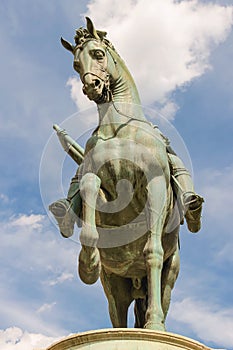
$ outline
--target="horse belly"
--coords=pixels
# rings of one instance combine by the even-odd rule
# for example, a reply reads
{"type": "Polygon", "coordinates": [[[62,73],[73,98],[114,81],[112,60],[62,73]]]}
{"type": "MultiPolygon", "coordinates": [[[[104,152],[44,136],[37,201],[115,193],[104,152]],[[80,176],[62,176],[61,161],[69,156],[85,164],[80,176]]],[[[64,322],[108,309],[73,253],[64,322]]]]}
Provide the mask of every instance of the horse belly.
{"type": "Polygon", "coordinates": [[[132,278],[136,277],[141,278],[146,276],[146,267],[144,258],[143,254],[143,250],[147,240],[147,235],[144,235],[137,240],[126,245],[117,247],[110,248],[104,249],[106,248],[99,248],[100,253],[101,263],[107,273],[113,273],[120,276],[128,278],[132,278]]]}

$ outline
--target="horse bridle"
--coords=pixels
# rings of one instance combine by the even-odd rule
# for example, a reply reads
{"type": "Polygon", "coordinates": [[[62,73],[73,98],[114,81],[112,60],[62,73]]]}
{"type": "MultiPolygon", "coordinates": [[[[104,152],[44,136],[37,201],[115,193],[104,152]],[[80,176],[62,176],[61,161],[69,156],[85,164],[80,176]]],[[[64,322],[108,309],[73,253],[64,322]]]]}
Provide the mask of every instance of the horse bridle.
{"type": "MultiPolygon", "coordinates": [[[[109,98],[112,102],[113,106],[117,113],[129,119],[129,122],[132,121],[136,120],[147,124],[152,125],[151,123],[146,120],[144,120],[138,119],[133,116],[128,115],[124,113],[118,109],[114,102],[112,93],[110,89],[110,76],[108,72],[102,67],[101,71],[105,74],[105,78],[102,77],[92,72],[87,72],[81,77],[80,75],[81,80],[85,86],[84,80],[85,76],[89,74],[99,79],[103,82],[109,96],[109,98]]],[[[118,68],[117,63],[111,52],[106,44],[104,44],[106,50],[112,59],[118,72],[119,72],[118,68]]],[[[76,47],[82,50],[85,44],[94,39],[87,39],[83,44],[76,47]]]]}

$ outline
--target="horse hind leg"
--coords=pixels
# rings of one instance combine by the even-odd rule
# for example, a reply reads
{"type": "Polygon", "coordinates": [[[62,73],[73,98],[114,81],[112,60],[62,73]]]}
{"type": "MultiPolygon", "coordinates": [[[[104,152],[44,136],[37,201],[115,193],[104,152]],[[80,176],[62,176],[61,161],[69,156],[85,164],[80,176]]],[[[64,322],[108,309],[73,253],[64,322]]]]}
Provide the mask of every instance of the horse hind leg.
{"type": "Polygon", "coordinates": [[[82,281],[88,284],[92,284],[96,282],[100,274],[100,259],[99,252],[96,246],[98,241],[99,236],[96,227],[95,214],[96,202],[100,187],[101,182],[98,176],[92,173],[86,173],[82,178],[80,184],[80,193],[82,198],[83,208],[83,217],[82,228],[80,236],[82,247],[79,257],[79,275],[82,281]]]}
{"type": "Polygon", "coordinates": [[[135,323],[134,327],[137,328],[143,328],[146,322],[145,316],[147,309],[147,299],[146,297],[144,298],[135,299],[134,311],[135,319],[135,323]]]}
{"type": "Polygon", "coordinates": [[[128,309],[133,299],[132,294],[131,296],[132,283],[130,278],[126,278],[112,274],[107,274],[102,267],[101,274],[101,282],[103,286],[106,296],[108,300],[109,313],[112,324],[114,328],[127,328],[127,321],[128,309]]]}
{"type": "Polygon", "coordinates": [[[170,304],[171,298],[171,292],[174,286],[178,276],[180,267],[180,263],[179,250],[178,244],[177,243],[177,248],[175,252],[170,256],[164,264],[162,272],[162,306],[164,314],[164,319],[165,321],[167,315],[170,304]]]}

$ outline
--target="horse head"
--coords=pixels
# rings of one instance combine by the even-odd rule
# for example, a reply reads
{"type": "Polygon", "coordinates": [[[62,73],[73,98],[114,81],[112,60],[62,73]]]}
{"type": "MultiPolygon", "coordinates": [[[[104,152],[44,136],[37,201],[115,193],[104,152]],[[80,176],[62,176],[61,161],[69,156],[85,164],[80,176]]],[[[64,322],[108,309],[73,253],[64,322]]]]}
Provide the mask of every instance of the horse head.
{"type": "Polygon", "coordinates": [[[110,87],[111,81],[115,81],[117,78],[117,71],[115,61],[111,51],[114,50],[112,45],[105,37],[107,33],[102,31],[96,30],[91,20],[86,16],[87,24],[87,29],[83,28],[82,27],[76,30],[76,34],[74,38],[75,42],[75,46],[62,38],[61,37],[61,42],[64,47],[74,55],[73,67],[78,73],[83,84],[83,93],[91,100],[95,101],[97,104],[111,101],[111,91],[110,87]]]}

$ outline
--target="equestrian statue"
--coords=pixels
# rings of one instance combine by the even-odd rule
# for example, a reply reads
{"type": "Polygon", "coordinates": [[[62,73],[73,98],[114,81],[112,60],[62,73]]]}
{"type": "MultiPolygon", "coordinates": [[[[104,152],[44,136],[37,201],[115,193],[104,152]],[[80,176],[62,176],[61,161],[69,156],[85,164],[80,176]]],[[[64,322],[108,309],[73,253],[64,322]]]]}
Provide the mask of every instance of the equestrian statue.
{"type": "Polygon", "coordinates": [[[124,62],[106,36],[106,32],[97,30],[90,19],[86,18],[87,28],[79,28],[76,32],[74,45],[61,38],[62,45],[73,54],[73,66],[83,84],[83,93],[97,104],[99,119],[98,125],[87,142],[84,149],[68,136],[66,132],[55,125],[54,127],[65,150],[69,153],[79,166],[76,174],[71,182],[67,197],[52,203],[49,207],[58,223],[61,234],[65,237],[70,237],[73,233],[75,222],[81,228],[80,241],[82,246],[79,257],[79,276],[84,283],[93,284],[100,277],[108,302],[110,316],[113,327],[127,327],[127,313],[130,305],[134,300],[135,327],[165,331],[165,322],[171,298],[171,293],[179,272],[179,229],[185,218],[190,232],[199,232],[201,225],[201,214],[203,198],[195,193],[191,177],[181,160],[172,149],[167,138],[162,134],[160,130],[146,119],[140,101],[139,95],[133,79],[124,62]]]}

